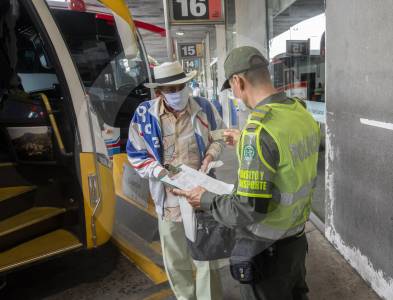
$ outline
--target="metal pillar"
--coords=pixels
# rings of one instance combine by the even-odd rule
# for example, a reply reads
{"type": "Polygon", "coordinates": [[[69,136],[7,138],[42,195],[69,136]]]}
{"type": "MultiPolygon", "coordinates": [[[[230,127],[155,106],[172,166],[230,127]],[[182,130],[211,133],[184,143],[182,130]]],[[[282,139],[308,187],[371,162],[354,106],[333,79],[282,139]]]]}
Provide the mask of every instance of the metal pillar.
{"type": "Polygon", "coordinates": [[[167,53],[169,61],[173,61],[173,47],[171,34],[170,27],[169,17],[168,0],[163,0],[164,15],[165,21],[166,39],[167,53]]]}

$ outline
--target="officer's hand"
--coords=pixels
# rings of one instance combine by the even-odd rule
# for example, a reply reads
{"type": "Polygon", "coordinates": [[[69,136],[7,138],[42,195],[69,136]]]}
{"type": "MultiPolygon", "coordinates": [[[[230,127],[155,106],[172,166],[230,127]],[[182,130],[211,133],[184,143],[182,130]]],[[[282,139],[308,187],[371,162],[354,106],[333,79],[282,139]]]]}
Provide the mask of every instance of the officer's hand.
{"type": "Polygon", "coordinates": [[[193,189],[188,191],[178,190],[180,189],[175,189],[171,192],[175,194],[175,195],[185,197],[192,207],[199,209],[200,207],[201,198],[204,192],[207,190],[201,187],[197,187],[193,189]]]}
{"type": "Polygon", "coordinates": [[[209,154],[207,155],[206,156],[202,162],[202,165],[200,169],[201,172],[206,173],[208,169],[209,164],[213,161],[213,156],[209,154]]]}
{"type": "Polygon", "coordinates": [[[226,129],[224,132],[225,141],[227,145],[234,146],[236,145],[240,137],[241,131],[237,129],[226,129]]]}

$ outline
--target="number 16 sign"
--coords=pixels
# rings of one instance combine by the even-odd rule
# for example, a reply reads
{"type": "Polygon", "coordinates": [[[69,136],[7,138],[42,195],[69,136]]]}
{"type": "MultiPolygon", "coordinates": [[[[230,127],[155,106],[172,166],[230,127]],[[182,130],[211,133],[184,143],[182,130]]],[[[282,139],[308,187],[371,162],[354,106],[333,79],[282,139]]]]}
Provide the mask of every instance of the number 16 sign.
{"type": "Polygon", "coordinates": [[[184,24],[215,24],[224,22],[224,7],[223,0],[168,0],[170,5],[171,17],[171,25],[184,24]]]}

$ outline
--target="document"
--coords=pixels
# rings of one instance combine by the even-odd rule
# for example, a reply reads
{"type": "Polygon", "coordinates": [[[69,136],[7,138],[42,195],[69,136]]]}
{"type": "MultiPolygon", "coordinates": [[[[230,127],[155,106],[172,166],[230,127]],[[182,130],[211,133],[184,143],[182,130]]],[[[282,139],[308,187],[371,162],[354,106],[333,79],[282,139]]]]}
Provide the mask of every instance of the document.
{"type": "MultiPolygon", "coordinates": [[[[203,173],[191,168],[183,164],[179,166],[180,172],[171,177],[165,176],[161,181],[171,186],[184,190],[189,190],[194,188],[200,186],[213,193],[218,195],[231,194],[234,187],[234,184],[229,184],[213,178],[203,173]]],[[[179,197],[179,202],[186,236],[191,242],[195,242],[197,230],[197,222],[194,210],[193,208],[184,197],[179,197]]],[[[222,166],[224,163],[212,162],[210,168],[213,167],[222,166]]]]}
{"type": "Polygon", "coordinates": [[[228,194],[232,193],[234,186],[233,184],[228,184],[219,180],[213,178],[186,165],[183,164],[177,167],[182,171],[171,177],[165,176],[161,181],[171,186],[184,190],[189,190],[194,188],[200,186],[211,192],[219,195],[228,194]]]}

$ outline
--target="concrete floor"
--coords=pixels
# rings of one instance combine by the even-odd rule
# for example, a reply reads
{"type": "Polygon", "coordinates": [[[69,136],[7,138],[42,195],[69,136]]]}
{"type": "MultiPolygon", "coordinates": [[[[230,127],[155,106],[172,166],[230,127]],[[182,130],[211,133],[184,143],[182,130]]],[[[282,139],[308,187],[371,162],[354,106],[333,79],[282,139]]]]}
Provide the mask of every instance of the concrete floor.
{"type": "MultiPolygon", "coordinates": [[[[174,299],[173,295],[168,297],[169,284],[165,283],[157,286],[131,262],[121,254],[115,246],[109,244],[99,249],[88,252],[78,252],[25,269],[9,275],[6,288],[0,291],[0,300],[31,300],[41,299],[52,300],[110,300],[114,299],[125,300],[145,300],[174,299]],[[160,295],[156,293],[160,291],[165,291],[160,295]]],[[[309,243],[309,251],[307,259],[307,280],[310,290],[309,299],[314,300],[370,300],[379,299],[369,287],[313,225],[310,222],[307,226],[307,235],[309,243]]],[[[217,173],[218,178],[231,183],[236,176],[237,162],[234,152],[229,150],[224,153],[223,159],[226,164],[217,173]]],[[[225,289],[224,294],[224,300],[240,300],[239,286],[230,276],[228,267],[222,269],[222,278],[225,289]]],[[[322,192],[315,195],[321,197],[322,192]]],[[[321,171],[320,176],[325,175],[321,171]]]]}
{"type": "MultiPolygon", "coordinates": [[[[7,287],[0,292],[0,300],[36,300],[40,299],[53,300],[109,300],[174,299],[173,297],[153,298],[147,298],[160,290],[168,289],[167,283],[157,287],[110,243],[104,247],[92,252],[79,252],[20,271],[9,276],[7,287]]],[[[314,300],[373,300],[379,299],[369,287],[334,249],[323,236],[312,224],[308,224],[307,235],[309,242],[309,254],[307,258],[307,280],[310,290],[309,299],[314,300]]],[[[239,285],[230,277],[228,268],[223,268],[222,273],[222,278],[225,289],[224,300],[239,300],[239,285]]]]}

